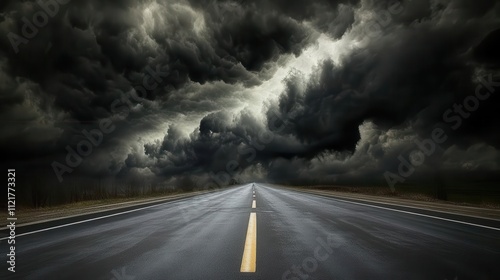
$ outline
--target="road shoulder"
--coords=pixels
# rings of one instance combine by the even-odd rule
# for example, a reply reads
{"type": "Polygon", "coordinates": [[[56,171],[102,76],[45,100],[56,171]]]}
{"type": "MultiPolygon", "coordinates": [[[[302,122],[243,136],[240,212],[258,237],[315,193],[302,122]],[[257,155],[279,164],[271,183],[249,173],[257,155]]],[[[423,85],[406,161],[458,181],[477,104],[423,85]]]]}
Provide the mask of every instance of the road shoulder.
{"type": "Polygon", "coordinates": [[[490,209],[475,207],[457,205],[435,202],[412,201],[407,199],[380,197],[371,195],[344,193],[326,190],[319,190],[299,188],[286,186],[276,186],[279,188],[326,197],[348,202],[369,205],[376,207],[392,209],[399,211],[407,212],[447,219],[456,220],[467,223],[478,224],[491,227],[500,228],[500,209],[490,209]]]}
{"type": "MultiPolygon", "coordinates": [[[[185,199],[213,192],[223,190],[218,188],[218,190],[202,191],[198,191],[186,193],[170,195],[159,198],[152,198],[133,200],[125,202],[115,203],[71,209],[72,210],[62,209],[31,211],[20,216],[16,222],[16,227],[19,233],[37,230],[43,228],[47,228],[89,219],[94,219],[101,216],[110,215],[156,205],[158,204],[185,199]]],[[[7,226],[0,228],[0,236],[7,230],[7,226]]]]}

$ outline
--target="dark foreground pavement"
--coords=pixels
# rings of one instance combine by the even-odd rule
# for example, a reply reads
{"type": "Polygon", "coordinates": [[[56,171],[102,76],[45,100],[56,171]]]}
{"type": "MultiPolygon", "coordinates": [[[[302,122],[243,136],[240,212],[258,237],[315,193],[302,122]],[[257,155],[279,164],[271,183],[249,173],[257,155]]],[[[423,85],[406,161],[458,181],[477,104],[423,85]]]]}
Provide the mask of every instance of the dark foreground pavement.
{"type": "Polygon", "coordinates": [[[7,272],[8,244],[3,230],[0,245],[3,263],[0,279],[113,279],[117,280],[148,279],[397,279],[500,279],[500,222],[410,209],[385,207],[378,204],[357,203],[258,184],[239,187],[133,210],[125,213],[114,212],[108,217],[70,225],[60,224],[58,228],[44,231],[44,226],[18,228],[16,240],[16,273],[7,272]],[[255,272],[239,272],[246,243],[256,245],[255,272]],[[256,213],[256,239],[249,243],[246,237],[251,212],[256,213]],[[252,209],[253,189],[255,189],[256,208],[252,209]]]}

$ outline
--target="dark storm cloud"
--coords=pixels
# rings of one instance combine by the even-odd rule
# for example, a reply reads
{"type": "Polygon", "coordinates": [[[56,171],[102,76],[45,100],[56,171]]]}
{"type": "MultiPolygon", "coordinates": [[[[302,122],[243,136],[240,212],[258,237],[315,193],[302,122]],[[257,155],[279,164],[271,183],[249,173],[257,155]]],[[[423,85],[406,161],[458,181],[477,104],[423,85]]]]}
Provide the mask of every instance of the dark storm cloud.
{"type": "MultiPolygon", "coordinates": [[[[257,85],[273,65],[266,65],[286,53],[298,54],[307,43],[309,30],[296,21],[281,15],[262,14],[249,8],[238,6],[235,13],[227,13],[224,24],[209,13],[221,5],[214,3],[192,9],[183,2],[173,3],[166,1],[72,1],[66,4],[57,4],[49,7],[54,13],[42,27],[35,25],[36,14],[46,10],[33,1],[3,1],[2,13],[0,51],[6,59],[2,61],[2,105],[11,108],[22,104],[46,118],[55,114],[47,129],[60,131],[47,139],[54,152],[69,143],[77,143],[71,139],[84,128],[93,128],[100,119],[113,117],[112,102],[150,77],[152,68],[168,75],[162,76],[161,86],[147,92],[141,97],[158,102],[166,111],[190,105],[193,111],[205,112],[214,106],[199,104],[193,108],[191,100],[183,100],[176,104],[161,103],[167,98],[172,98],[173,91],[180,90],[188,83],[204,83],[220,81],[231,84],[257,85]],[[33,87],[38,104],[27,104],[28,97],[24,94],[28,87],[33,87]],[[144,14],[149,6],[149,14],[144,14]]],[[[33,138],[12,130],[20,129],[19,122],[29,125],[37,121],[12,112],[3,118],[16,122],[11,130],[3,133],[4,146],[10,146],[20,139],[33,138]]],[[[139,112],[129,115],[129,119],[139,119],[148,112],[139,112]]],[[[19,148],[21,153],[32,154],[32,150],[19,148]]],[[[45,142],[37,144],[48,146],[45,142]]]]}
{"type": "MultiPolygon", "coordinates": [[[[476,38],[462,29],[456,32],[449,30],[432,30],[425,26],[419,30],[403,30],[380,39],[369,48],[356,51],[343,61],[341,66],[336,66],[330,61],[326,62],[320,67],[316,76],[312,78],[304,92],[298,92],[293,82],[289,82],[287,91],[282,95],[277,108],[285,116],[294,115],[289,121],[294,125],[288,132],[296,137],[317,154],[325,150],[353,150],[359,138],[358,126],[367,120],[372,121],[379,126],[386,129],[402,125],[418,117],[423,130],[442,121],[442,113],[455,102],[462,102],[465,97],[474,93],[475,86],[472,80],[474,75],[475,65],[468,65],[473,61],[462,58],[476,38]],[[433,105],[429,110],[422,110],[433,105]]],[[[484,123],[498,113],[484,103],[484,118],[478,121],[484,123]]],[[[473,126],[485,131],[492,131],[492,126],[473,126]]],[[[489,142],[490,136],[483,139],[489,142]]],[[[479,133],[475,131],[469,134],[479,133]]]]}
{"type": "MultiPolygon", "coordinates": [[[[124,178],[156,176],[184,185],[197,184],[237,164],[236,178],[251,178],[252,173],[275,182],[320,182],[368,182],[380,179],[383,171],[397,166],[397,156],[410,150],[415,137],[428,137],[432,128],[443,125],[443,113],[456,103],[460,104],[475,91],[478,75],[498,72],[500,63],[498,54],[500,5],[495,1],[470,2],[465,0],[389,1],[235,1],[75,1],[59,6],[59,11],[25,43],[13,48],[11,32],[22,36],[26,19],[31,22],[34,14],[43,9],[33,1],[5,1],[1,3],[0,23],[0,77],[1,117],[5,124],[1,129],[2,153],[10,155],[2,161],[48,165],[55,160],[64,162],[67,144],[73,147],[83,139],[82,130],[97,129],[102,120],[111,120],[115,128],[78,169],[81,174],[105,176],[112,174],[124,178]],[[257,99],[248,93],[268,94],[256,90],[288,62],[303,54],[306,49],[316,47],[321,36],[330,40],[351,40],[337,47],[350,49],[344,52],[334,49],[320,50],[331,54],[342,53],[339,59],[325,60],[311,56],[317,65],[310,78],[299,71],[284,80],[285,88],[276,102],[264,103],[263,117],[250,108],[257,99]]],[[[499,157],[486,157],[500,149],[498,95],[494,95],[456,130],[447,130],[450,140],[443,145],[439,153],[446,162],[459,161],[482,170],[494,170],[499,157]],[[468,150],[484,160],[476,165],[463,152],[468,150]]],[[[459,165],[447,164],[449,171],[461,170],[459,165]]]]}
{"type": "MultiPolygon", "coordinates": [[[[441,148],[446,149],[454,144],[465,149],[480,142],[500,149],[499,126],[498,95],[494,95],[480,104],[480,108],[461,122],[459,130],[450,129],[451,123],[444,123],[443,114],[455,104],[462,104],[468,96],[474,96],[477,85],[476,70],[488,67],[491,71],[480,74],[484,80],[488,80],[486,73],[496,76],[495,81],[498,86],[498,67],[495,60],[498,50],[494,48],[497,44],[496,31],[489,32],[499,23],[494,20],[488,21],[480,19],[488,12],[498,15],[498,4],[492,12],[493,3],[468,11],[462,1],[438,9],[454,9],[453,20],[462,19],[452,24],[436,24],[438,19],[445,22],[449,19],[443,15],[425,20],[419,17],[418,22],[413,22],[410,29],[402,27],[409,22],[408,18],[402,21],[403,16],[397,17],[387,32],[382,33],[365,48],[355,51],[338,65],[328,62],[324,63],[308,84],[305,92],[298,92],[293,82],[289,83],[287,91],[283,93],[277,108],[285,116],[294,115],[287,120],[294,125],[286,132],[298,139],[307,147],[308,155],[321,156],[326,151],[348,151],[356,154],[342,165],[332,169],[329,173],[342,175],[344,170],[355,170],[360,167],[367,169],[362,177],[370,176],[370,168],[356,160],[360,138],[358,127],[366,121],[372,122],[380,129],[411,127],[414,134],[423,138],[429,138],[434,127],[444,127],[450,138],[441,148]]],[[[385,160],[378,163],[373,175],[382,173],[386,170],[397,169],[397,156],[408,152],[416,144],[412,143],[396,153],[385,154],[379,149],[380,154],[374,154],[370,161],[385,160]]],[[[276,181],[293,177],[297,169],[293,162],[283,162],[269,170],[276,181]]],[[[313,181],[325,171],[299,176],[298,183],[308,177],[313,181]]]]}
{"type": "MultiPolygon", "coordinates": [[[[316,28],[322,32],[326,32],[333,37],[338,38],[344,34],[354,21],[354,8],[361,2],[357,0],[346,0],[330,1],[326,0],[314,1],[301,1],[297,0],[293,1],[280,0],[276,1],[254,0],[249,1],[241,0],[214,1],[198,0],[190,0],[190,2],[201,8],[206,9],[207,6],[214,8],[209,12],[216,20],[226,22],[227,18],[238,9],[243,9],[252,13],[272,15],[280,15],[286,18],[291,18],[300,22],[305,21],[309,22],[316,28]]],[[[283,44],[285,37],[275,42],[285,49],[289,48],[287,43],[283,44]]],[[[256,35],[261,34],[263,30],[258,30],[256,35]]],[[[293,40],[300,39],[294,36],[293,40]]]]}
{"type": "MultiPolygon", "coordinates": [[[[270,118],[277,110],[280,119],[287,123],[286,129],[279,132],[281,144],[269,143],[258,153],[257,161],[265,163],[269,173],[269,178],[277,181],[284,180],[306,181],[325,173],[299,174],[296,170],[309,170],[312,158],[320,158],[331,152],[354,153],[361,138],[359,127],[368,120],[381,130],[411,128],[413,135],[424,138],[428,137],[434,127],[448,125],[443,123],[443,113],[455,103],[462,104],[466,97],[474,94],[476,86],[476,70],[495,62],[489,57],[481,59],[480,51],[494,59],[495,33],[487,35],[498,23],[481,18],[494,6],[487,5],[488,9],[478,9],[474,11],[463,11],[465,3],[459,2],[444,6],[434,2],[427,2],[427,5],[411,5],[415,10],[396,15],[390,26],[369,43],[367,47],[356,50],[347,57],[343,58],[340,65],[328,61],[320,65],[315,75],[308,81],[304,93],[299,89],[300,75],[291,77],[287,83],[287,89],[269,113],[270,118]],[[443,15],[449,10],[455,11],[450,17],[443,15]],[[460,16],[464,20],[450,24],[460,16]]],[[[498,109],[498,97],[493,97],[481,105],[481,109],[464,121],[459,130],[446,130],[451,139],[442,146],[443,150],[454,145],[465,147],[481,143],[498,148],[498,109]]],[[[372,152],[370,160],[378,162],[373,168],[365,167],[364,176],[374,179],[386,170],[396,166],[398,154],[408,152],[415,143],[404,143],[385,153],[378,142],[367,146],[372,152]]],[[[221,141],[229,135],[234,136],[234,124],[227,124],[222,117],[203,119],[200,125],[201,136],[211,131],[218,133],[213,141],[219,143],[219,149],[228,149],[232,151],[239,141],[221,141]]],[[[345,157],[347,164],[333,168],[331,172],[341,175],[361,166],[367,161],[351,157],[345,157]]],[[[245,145],[251,145],[247,139],[260,133],[251,132],[230,139],[241,139],[245,145]]],[[[227,162],[227,156],[218,156],[220,162],[227,162]]],[[[342,177],[354,179],[355,175],[342,177]]],[[[245,126],[244,122],[235,126],[245,126]]],[[[216,151],[210,154],[216,157],[216,151]]]]}
{"type": "Polygon", "coordinates": [[[487,67],[492,67],[493,69],[500,68],[500,52],[498,51],[500,48],[500,28],[491,32],[485,37],[483,41],[474,48],[474,56],[477,62],[481,63],[487,67]]]}

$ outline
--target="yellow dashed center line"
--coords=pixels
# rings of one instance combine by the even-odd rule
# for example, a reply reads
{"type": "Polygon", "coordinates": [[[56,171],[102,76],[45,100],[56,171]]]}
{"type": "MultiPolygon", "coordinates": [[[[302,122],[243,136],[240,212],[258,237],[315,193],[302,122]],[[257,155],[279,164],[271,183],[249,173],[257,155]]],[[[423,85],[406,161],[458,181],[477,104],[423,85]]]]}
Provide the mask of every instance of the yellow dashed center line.
{"type": "Polygon", "coordinates": [[[241,265],[240,272],[256,272],[256,246],[257,230],[256,213],[251,213],[250,215],[245,244],[241,265]]]}
{"type": "Polygon", "coordinates": [[[257,201],[253,200],[252,207],[254,210],[256,207],[256,202],[257,201]]]}

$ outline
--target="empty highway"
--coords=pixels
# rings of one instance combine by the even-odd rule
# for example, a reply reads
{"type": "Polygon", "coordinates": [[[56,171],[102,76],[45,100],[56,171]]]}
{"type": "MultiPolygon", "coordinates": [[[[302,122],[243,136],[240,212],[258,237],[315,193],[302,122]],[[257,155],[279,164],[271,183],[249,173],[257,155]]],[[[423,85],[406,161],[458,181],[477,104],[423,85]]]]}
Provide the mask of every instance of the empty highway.
{"type": "Polygon", "coordinates": [[[359,203],[279,188],[264,184],[248,184],[202,195],[111,214],[97,219],[84,218],[72,224],[45,225],[19,227],[16,242],[16,273],[7,272],[5,259],[8,246],[3,230],[1,244],[4,267],[0,279],[114,279],[119,280],[142,279],[355,279],[500,279],[500,237],[499,222],[445,214],[359,203]]]}

